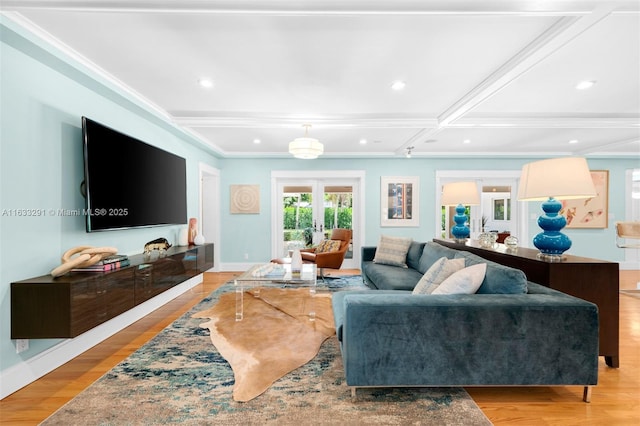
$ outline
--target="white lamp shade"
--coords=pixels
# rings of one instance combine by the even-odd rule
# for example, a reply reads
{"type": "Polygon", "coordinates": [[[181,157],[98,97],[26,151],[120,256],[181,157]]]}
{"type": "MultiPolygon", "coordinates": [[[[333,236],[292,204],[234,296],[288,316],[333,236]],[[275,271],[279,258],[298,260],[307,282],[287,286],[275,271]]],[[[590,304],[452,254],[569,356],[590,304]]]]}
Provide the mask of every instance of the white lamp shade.
{"type": "Polygon", "coordinates": [[[477,186],[475,182],[455,182],[453,183],[448,183],[444,185],[441,200],[441,205],[456,205],[460,204],[467,205],[480,205],[480,198],[477,186]]]}
{"type": "Polygon", "coordinates": [[[544,201],[551,197],[559,200],[566,199],[575,199],[596,197],[597,193],[585,158],[577,157],[562,158],[543,160],[525,164],[522,169],[517,199],[525,201],[544,201]]]}
{"type": "Polygon", "coordinates": [[[314,159],[323,154],[324,150],[323,144],[316,139],[307,137],[296,138],[296,139],[289,143],[289,151],[294,157],[302,159],[314,159]]]}

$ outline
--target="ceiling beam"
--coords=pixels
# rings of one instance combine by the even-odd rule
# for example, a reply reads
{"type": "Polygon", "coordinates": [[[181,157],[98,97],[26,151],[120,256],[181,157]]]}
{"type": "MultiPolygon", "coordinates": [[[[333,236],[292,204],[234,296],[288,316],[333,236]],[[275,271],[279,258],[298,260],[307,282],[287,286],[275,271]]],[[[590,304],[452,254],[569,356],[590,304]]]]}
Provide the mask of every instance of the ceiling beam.
{"type": "Polygon", "coordinates": [[[608,16],[614,8],[610,4],[596,8],[590,15],[582,17],[564,17],[559,19],[549,28],[510,59],[494,72],[446,110],[438,117],[439,125],[448,126],[500,91],[523,74],[544,60],[581,34],[608,16]]]}

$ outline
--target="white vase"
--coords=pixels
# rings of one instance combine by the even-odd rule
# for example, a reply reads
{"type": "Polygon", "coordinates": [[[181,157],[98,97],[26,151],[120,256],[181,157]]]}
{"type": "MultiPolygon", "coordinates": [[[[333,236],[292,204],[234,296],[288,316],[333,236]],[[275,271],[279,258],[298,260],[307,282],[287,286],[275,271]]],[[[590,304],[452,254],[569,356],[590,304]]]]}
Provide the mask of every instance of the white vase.
{"type": "Polygon", "coordinates": [[[202,234],[198,234],[194,239],[194,244],[199,246],[204,244],[205,243],[205,239],[203,235],[202,234]]]}
{"type": "Polygon", "coordinates": [[[178,237],[178,245],[181,246],[187,246],[189,245],[188,240],[189,231],[187,227],[180,229],[178,237]]]}
{"type": "Polygon", "coordinates": [[[299,249],[296,249],[293,254],[292,256],[291,263],[291,268],[292,272],[300,272],[300,271],[302,267],[302,258],[301,253],[299,249]]]}

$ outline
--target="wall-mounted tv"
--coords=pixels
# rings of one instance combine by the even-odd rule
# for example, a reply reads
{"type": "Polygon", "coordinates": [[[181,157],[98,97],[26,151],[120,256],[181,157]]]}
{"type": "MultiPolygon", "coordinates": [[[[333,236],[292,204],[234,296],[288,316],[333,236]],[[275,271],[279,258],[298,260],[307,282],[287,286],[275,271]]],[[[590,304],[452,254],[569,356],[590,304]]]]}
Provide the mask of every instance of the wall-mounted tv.
{"type": "Polygon", "coordinates": [[[119,132],[86,117],[82,117],[82,125],[84,149],[84,165],[86,196],[86,230],[89,232],[187,223],[186,178],[186,163],[185,159],[119,132]]]}

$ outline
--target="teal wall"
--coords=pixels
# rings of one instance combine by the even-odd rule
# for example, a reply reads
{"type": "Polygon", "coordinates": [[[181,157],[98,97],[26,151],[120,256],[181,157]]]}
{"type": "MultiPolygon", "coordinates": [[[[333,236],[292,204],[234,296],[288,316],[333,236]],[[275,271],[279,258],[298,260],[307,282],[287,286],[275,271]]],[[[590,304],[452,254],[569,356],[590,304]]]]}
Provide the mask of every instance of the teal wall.
{"type": "MultiPolygon", "coordinates": [[[[430,240],[435,234],[433,215],[435,211],[435,182],[436,170],[518,170],[533,159],[422,159],[418,158],[376,159],[333,159],[321,158],[314,161],[290,159],[227,159],[221,162],[221,220],[224,225],[221,230],[221,263],[245,263],[243,255],[248,252],[250,261],[268,261],[271,254],[271,170],[361,170],[365,172],[365,245],[375,245],[381,234],[390,234],[398,236],[409,236],[416,240],[430,240]],[[418,176],[420,187],[420,226],[416,228],[380,228],[380,180],[381,176],[418,176]],[[260,215],[229,215],[229,184],[260,184],[260,215]]],[[[619,262],[624,260],[624,252],[615,246],[615,230],[612,223],[625,218],[624,184],[625,180],[625,170],[640,167],[640,159],[636,158],[587,159],[591,170],[609,170],[609,227],[605,229],[567,229],[563,231],[573,240],[570,254],[619,262]]],[[[540,230],[535,219],[530,219],[529,228],[530,235],[525,238],[531,248],[531,240],[540,230]]],[[[539,202],[528,203],[529,213],[542,214],[539,202]]]]}
{"type": "MultiPolygon", "coordinates": [[[[250,262],[268,260],[271,249],[271,170],[363,170],[366,176],[365,201],[365,244],[376,244],[381,233],[410,236],[417,240],[431,239],[433,232],[435,170],[518,170],[528,159],[352,159],[344,160],[323,158],[313,161],[289,159],[217,159],[207,148],[113,85],[0,16],[0,212],[12,209],[76,209],[85,206],[78,188],[83,177],[80,116],[84,115],[187,159],[188,215],[198,217],[198,165],[202,162],[219,169],[221,182],[221,245],[215,249],[220,253],[222,263],[245,263],[244,254],[248,253],[250,262]],[[379,226],[380,176],[420,176],[420,228],[383,228],[379,226]],[[230,184],[260,184],[261,212],[256,215],[229,215],[229,188],[230,184]]],[[[83,217],[63,217],[47,214],[37,217],[0,216],[0,372],[53,347],[59,340],[30,340],[30,349],[19,355],[15,353],[15,342],[10,339],[10,282],[46,274],[58,264],[61,253],[76,245],[115,246],[123,253],[138,253],[147,241],[161,236],[175,242],[178,227],[164,227],[86,234],[83,217]]],[[[574,241],[573,254],[619,261],[623,253],[615,248],[613,227],[603,230],[571,230],[567,232],[574,241]]],[[[624,188],[624,170],[640,166],[637,158],[623,159],[589,160],[591,169],[610,169],[610,188],[624,188]]],[[[624,218],[623,191],[610,191],[609,205],[611,217],[624,218]]],[[[538,227],[531,221],[529,241],[538,227]]],[[[530,205],[530,212],[539,212],[539,204],[530,205]]]]}
{"type": "Polygon", "coordinates": [[[203,149],[200,144],[153,113],[120,93],[105,82],[79,71],[79,67],[44,50],[4,19],[0,24],[1,37],[0,56],[0,188],[0,369],[4,370],[57,344],[59,340],[30,340],[30,349],[18,355],[10,335],[10,282],[46,274],[59,264],[61,253],[77,245],[114,246],[122,253],[140,253],[146,242],[161,236],[175,242],[179,227],[160,227],[86,234],[84,217],[50,215],[49,210],[85,208],[79,187],[84,175],[81,129],[81,116],[85,115],[118,130],[186,158],[187,162],[188,216],[197,216],[199,205],[199,162],[219,167],[219,160],[203,149]],[[36,217],[12,216],[12,209],[44,209],[45,215],[36,217]]]}

